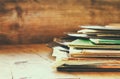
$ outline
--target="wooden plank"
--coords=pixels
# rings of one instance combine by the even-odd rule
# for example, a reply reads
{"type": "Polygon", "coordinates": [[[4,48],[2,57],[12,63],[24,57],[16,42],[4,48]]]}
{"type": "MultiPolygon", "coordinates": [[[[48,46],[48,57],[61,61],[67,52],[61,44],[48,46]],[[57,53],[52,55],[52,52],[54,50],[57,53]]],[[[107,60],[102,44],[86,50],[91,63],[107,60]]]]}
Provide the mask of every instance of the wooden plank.
{"type": "Polygon", "coordinates": [[[0,55],[0,79],[13,79],[12,71],[11,70],[10,65],[7,61],[5,57],[6,56],[0,55]]]}
{"type": "Polygon", "coordinates": [[[82,25],[105,25],[111,23],[119,23],[120,21],[120,0],[28,0],[30,1],[24,0],[21,1],[17,0],[1,0],[0,3],[0,29],[1,39],[0,43],[8,44],[27,43],[41,43],[51,41],[53,37],[64,36],[63,32],[75,31],[80,28],[77,26],[82,25]]]}
{"type": "Polygon", "coordinates": [[[0,63],[0,79],[12,79],[13,75],[12,77],[12,74],[9,64],[5,64],[1,63],[3,64],[0,63]]]}
{"type": "Polygon", "coordinates": [[[52,52],[50,48],[46,47],[46,45],[42,44],[44,45],[22,45],[6,46],[0,46],[0,70],[1,74],[0,75],[0,79],[73,79],[71,78],[84,79],[101,79],[105,78],[106,79],[119,79],[120,77],[120,72],[58,72],[50,66],[54,60],[55,59],[51,57],[51,52],[52,52]]]}
{"type": "MultiPolygon", "coordinates": [[[[1,52],[3,51],[5,58],[9,60],[7,61],[10,65],[11,71],[12,69],[13,79],[42,79],[46,75],[46,71],[49,72],[49,70],[47,69],[51,68],[47,65],[50,64],[46,59],[47,58],[43,58],[40,56],[35,54],[35,52],[38,48],[37,47],[35,51],[35,49],[36,45],[34,48],[33,46],[34,50],[30,48],[32,48],[32,46],[28,46],[28,44],[26,48],[26,46],[18,46],[8,47],[8,48],[1,51],[1,52]],[[41,71],[43,74],[40,75],[41,71]],[[8,52],[10,53],[7,53],[8,52]]],[[[4,59],[3,57],[2,61],[4,59]]]]}

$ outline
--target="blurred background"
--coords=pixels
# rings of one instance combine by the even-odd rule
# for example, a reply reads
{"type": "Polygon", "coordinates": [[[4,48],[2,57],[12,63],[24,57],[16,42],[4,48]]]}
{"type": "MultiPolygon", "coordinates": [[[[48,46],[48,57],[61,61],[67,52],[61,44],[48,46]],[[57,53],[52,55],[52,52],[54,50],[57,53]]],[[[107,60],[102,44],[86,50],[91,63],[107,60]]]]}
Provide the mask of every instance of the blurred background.
{"type": "Polygon", "coordinates": [[[0,44],[24,44],[43,43],[51,42],[54,37],[64,36],[64,32],[73,32],[81,28],[78,27],[81,25],[106,25],[112,23],[120,23],[120,0],[0,0],[0,44]]]}

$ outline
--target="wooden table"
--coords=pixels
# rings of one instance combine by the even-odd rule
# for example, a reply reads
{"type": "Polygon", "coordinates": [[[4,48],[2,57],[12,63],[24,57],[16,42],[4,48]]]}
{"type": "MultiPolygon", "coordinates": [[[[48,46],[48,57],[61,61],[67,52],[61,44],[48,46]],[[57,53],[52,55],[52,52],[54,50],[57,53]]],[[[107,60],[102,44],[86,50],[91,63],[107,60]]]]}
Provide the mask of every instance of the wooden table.
{"type": "Polygon", "coordinates": [[[55,58],[51,56],[52,52],[52,49],[48,48],[45,44],[38,44],[34,45],[8,45],[0,46],[0,79],[120,79],[120,72],[58,72],[54,69],[51,66],[55,59],[55,58]]]}

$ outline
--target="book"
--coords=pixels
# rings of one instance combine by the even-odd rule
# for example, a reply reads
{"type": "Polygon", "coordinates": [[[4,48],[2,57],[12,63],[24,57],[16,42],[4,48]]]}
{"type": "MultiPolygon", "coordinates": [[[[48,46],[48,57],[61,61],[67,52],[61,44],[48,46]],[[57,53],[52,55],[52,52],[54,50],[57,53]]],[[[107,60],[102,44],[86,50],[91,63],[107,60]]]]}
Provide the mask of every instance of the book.
{"type": "Polygon", "coordinates": [[[53,51],[52,56],[56,57],[56,61],[61,59],[62,58],[67,58],[68,56],[68,49],[64,47],[58,46],[54,47],[53,46],[53,51]]]}
{"type": "Polygon", "coordinates": [[[102,34],[94,34],[98,37],[111,37],[116,38],[114,37],[120,38],[120,34],[116,34],[112,33],[113,34],[104,34],[100,33],[102,34]]]}
{"type": "Polygon", "coordinates": [[[82,34],[120,34],[120,31],[118,30],[111,30],[113,31],[109,30],[101,30],[89,29],[80,29],[82,30],[78,30],[77,33],[82,34]]]}
{"type": "Polygon", "coordinates": [[[66,35],[73,37],[78,37],[85,38],[89,38],[87,34],[74,33],[69,33],[66,35]]]}
{"type": "Polygon", "coordinates": [[[113,27],[107,26],[80,26],[80,28],[88,29],[99,30],[107,30],[116,31],[120,30],[120,28],[113,27]]]}
{"type": "Polygon", "coordinates": [[[98,32],[98,30],[88,29],[80,29],[82,30],[78,30],[77,33],[84,33],[82,34],[90,33],[94,33],[98,32]]]}
{"type": "Polygon", "coordinates": [[[110,39],[113,40],[111,39],[115,40],[119,40],[120,38],[120,34],[112,34],[106,33],[108,34],[102,33],[88,33],[84,34],[76,33],[68,33],[67,35],[74,38],[76,37],[79,38],[84,38],[88,39],[92,38],[93,39],[110,39]]]}
{"type": "Polygon", "coordinates": [[[70,47],[69,54],[70,57],[82,57],[80,58],[89,57],[120,57],[120,50],[108,50],[94,49],[78,49],[70,47]]]}
{"type": "Polygon", "coordinates": [[[104,27],[115,28],[118,29],[116,28],[120,29],[120,23],[111,23],[107,25],[104,27]]]}
{"type": "Polygon", "coordinates": [[[64,46],[68,46],[68,44],[72,42],[74,40],[79,38],[77,37],[63,37],[61,38],[54,38],[53,41],[58,44],[64,46]]]}
{"type": "Polygon", "coordinates": [[[58,44],[57,46],[51,47],[53,48],[53,52],[52,56],[56,57],[56,61],[53,63],[53,67],[58,71],[76,72],[96,72],[110,72],[108,71],[120,72],[120,28],[117,28],[112,26],[106,25],[108,26],[81,26],[82,29],[77,31],[78,32],[67,32],[67,37],[60,38],[56,38],[55,37],[54,42],[58,44]]]}
{"type": "Polygon", "coordinates": [[[120,49],[120,45],[97,45],[93,43],[88,39],[77,39],[68,44],[69,47],[79,48],[83,49],[81,48],[92,49],[120,49]]]}
{"type": "Polygon", "coordinates": [[[89,40],[96,44],[110,44],[108,45],[113,44],[120,44],[120,40],[118,39],[119,40],[115,39],[117,40],[109,39],[91,39],[89,40]]]}
{"type": "Polygon", "coordinates": [[[111,64],[107,65],[101,64],[93,64],[79,65],[70,65],[64,64],[62,65],[57,67],[57,71],[62,71],[66,72],[64,71],[69,72],[120,72],[120,65],[118,64],[111,64]]]}
{"type": "Polygon", "coordinates": [[[79,72],[84,71],[93,71],[91,72],[96,71],[117,71],[115,72],[120,71],[120,59],[118,58],[65,58],[67,59],[62,59],[62,60],[58,62],[59,64],[60,65],[57,64],[56,70],[57,69],[59,71],[81,71],[79,72]]]}

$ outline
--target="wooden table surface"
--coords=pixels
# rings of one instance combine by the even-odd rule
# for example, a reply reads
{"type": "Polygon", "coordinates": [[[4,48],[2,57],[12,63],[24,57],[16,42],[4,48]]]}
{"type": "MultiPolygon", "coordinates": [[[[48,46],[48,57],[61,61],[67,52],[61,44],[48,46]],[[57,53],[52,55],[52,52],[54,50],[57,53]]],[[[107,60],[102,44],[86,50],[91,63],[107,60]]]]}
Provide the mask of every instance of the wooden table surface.
{"type": "Polygon", "coordinates": [[[0,46],[0,79],[120,79],[120,72],[58,72],[54,69],[51,66],[55,59],[55,58],[51,56],[52,52],[52,49],[48,48],[45,44],[38,44],[34,45],[14,45],[0,46]]]}

